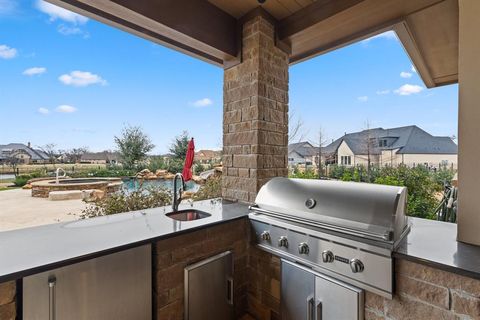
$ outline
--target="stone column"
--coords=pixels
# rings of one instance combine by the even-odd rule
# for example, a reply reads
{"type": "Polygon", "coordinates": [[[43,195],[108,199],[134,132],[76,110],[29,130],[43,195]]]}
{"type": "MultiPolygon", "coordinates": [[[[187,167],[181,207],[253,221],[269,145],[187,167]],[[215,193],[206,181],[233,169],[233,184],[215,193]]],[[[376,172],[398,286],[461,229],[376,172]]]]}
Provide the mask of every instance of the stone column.
{"type": "Polygon", "coordinates": [[[275,46],[273,25],[262,16],[256,16],[243,25],[242,63],[224,71],[224,107],[223,130],[223,163],[222,196],[227,199],[254,202],[257,193],[261,186],[274,176],[287,176],[288,130],[288,55],[283,51],[275,46]]]}
{"type": "Polygon", "coordinates": [[[478,34],[480,27],[480,20],[478,16],[480,9],[480,1],[459,0],[459,59],[458,63],[459,79],[459,93],[458,144],[459,148],[458,157],[458,240],[473,244],[480,245],[480,206],[478,201],[480,194],[480,171],[478,165],[478,161],[480,157],[480,94],[478,88],[480,81],[480,44],[478,34]]]}

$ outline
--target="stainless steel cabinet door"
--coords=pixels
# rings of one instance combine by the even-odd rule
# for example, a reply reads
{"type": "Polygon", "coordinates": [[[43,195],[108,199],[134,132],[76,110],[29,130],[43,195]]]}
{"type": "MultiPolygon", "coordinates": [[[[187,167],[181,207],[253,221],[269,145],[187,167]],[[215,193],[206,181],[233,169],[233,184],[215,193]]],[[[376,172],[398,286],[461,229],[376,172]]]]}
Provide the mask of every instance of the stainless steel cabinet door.
{"type": "Polygon", "coordinates": [[[129,320],[133,319],[144,320],[150,320],[152,312],[151,299],[152,295],[151,258],[151,245],[145,245],[140,247],[127,250],[27,277],[23,278],[23,319],[28,320],[129,320]]]}
{"type": "Polygon", "coordinates": [[[228,320],[234,318],[233,299],[234,290],[233,279],[233,256],[232,252],[228,251],[201,261],[185,268],[185,320],[228,320]]]}
{"type": "Polygon", "coordinates": [[[281,306],[282,320],[314,320],[314,314],[315,274],[303,269],[288,261],[282,259],[281,270],[281,306]]]}
{"type": "Polygon", "coordinates": [[[363,290],[350,286],[342,282],[337,281],[334,279],[317,275],[315,278],[315,299],[316,319],[321,320],[363,320],[363,310],[364,306],[363,297],[363,290]]]}

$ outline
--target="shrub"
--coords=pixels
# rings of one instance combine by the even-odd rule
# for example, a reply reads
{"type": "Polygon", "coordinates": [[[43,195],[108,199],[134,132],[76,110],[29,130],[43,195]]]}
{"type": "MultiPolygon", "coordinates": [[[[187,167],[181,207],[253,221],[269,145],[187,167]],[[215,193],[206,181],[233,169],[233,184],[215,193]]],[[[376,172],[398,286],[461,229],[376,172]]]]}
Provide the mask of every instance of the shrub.
{"type": "Polygon", "coordinates": [[[23,187],[30,179],[42,177],[42,174],[38,172],[32,172],[34,173],[24,175],[20,175],[16,176],[14,182],[13,182],[15,186],[19,187],[23,187]]]}
{"type": "Polygon", "coordinates": [[[298,168],[294,168],[294,170],[292,174],[290,174],[291,179],[292,178],[309,179],[314,179],[318,178],[318,176],[313,170],[309,168],[305,169],[306,170],[302,172],[297,169],[298,168]]]}
{"type": "Polygon", "coordinates": [[[215,176],[208,179],[207,180],[205,184],[201,186],[197,193],[194,194],[193,199],[194,200],[196,201],[209,199],[221,197],[221,176],[215,176]]]}
{"type": "Polygon", "coordinates": [[[171,202],[171,192],[165,189],[153,188],[141,188],[132,192],[122,191],[91,203],[83,210],[80,216],[82,219],[94,217],[114,214],[158,207],[169,205],[171,202]]]}

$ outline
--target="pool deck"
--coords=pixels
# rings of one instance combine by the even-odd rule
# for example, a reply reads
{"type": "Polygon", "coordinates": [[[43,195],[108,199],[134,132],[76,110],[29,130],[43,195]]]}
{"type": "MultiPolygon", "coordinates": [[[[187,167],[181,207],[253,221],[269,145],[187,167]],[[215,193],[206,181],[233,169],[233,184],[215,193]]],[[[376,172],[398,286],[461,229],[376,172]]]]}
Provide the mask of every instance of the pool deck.
{"type": "Polygon", "coordinates": [[[77,220],[79,214],[87,205],[81,200],[50,201],[44,198],[37,198],[31,197],[31,190],[15,189],[14,190],[0,191],[0,231],[4,231],[54,223],[59,222],[77,220]]]}

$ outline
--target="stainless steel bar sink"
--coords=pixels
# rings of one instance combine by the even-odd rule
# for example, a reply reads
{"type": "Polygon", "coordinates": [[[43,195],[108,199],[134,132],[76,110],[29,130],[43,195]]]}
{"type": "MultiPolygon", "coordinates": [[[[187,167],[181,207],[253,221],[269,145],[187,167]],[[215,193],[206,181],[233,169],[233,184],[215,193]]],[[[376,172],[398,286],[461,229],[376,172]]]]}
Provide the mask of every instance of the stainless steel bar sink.
{"type": "Polygon", "coordinates": [[[171,212],[166,214],[166,216],[172,219],[180,221],[190,221],[197,220],[209,217],[212,215],[206,212],[194,209],[185,209],[187,210],[183,210],[171,212]]]}

